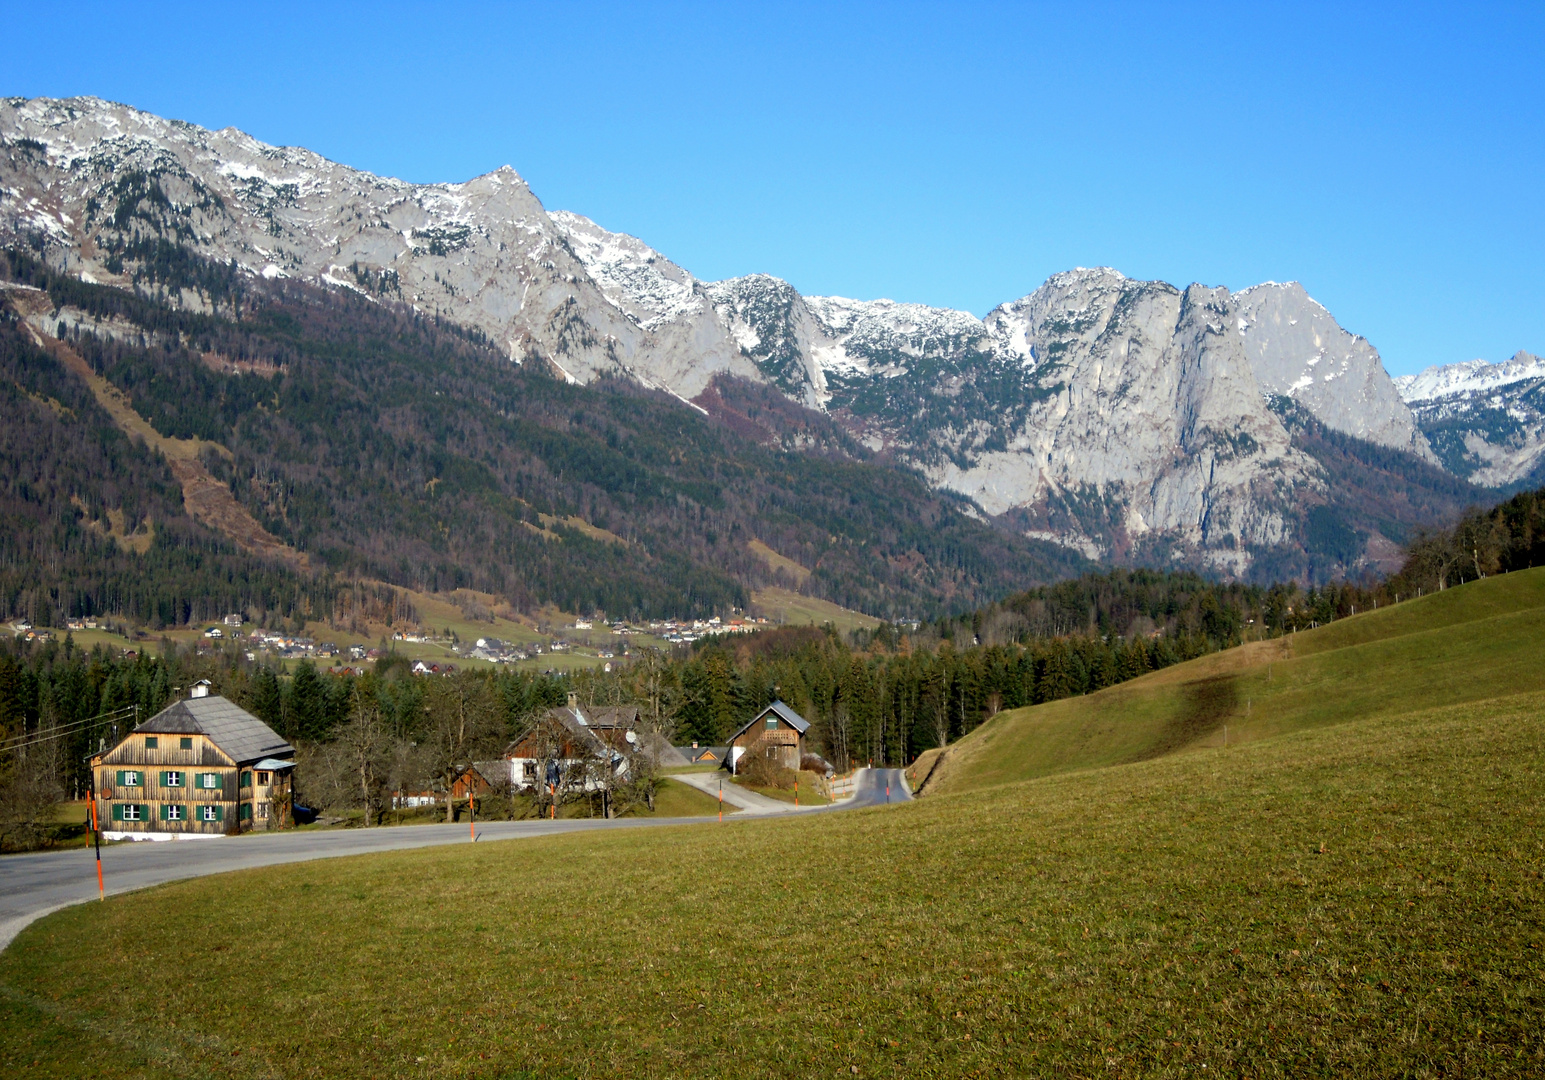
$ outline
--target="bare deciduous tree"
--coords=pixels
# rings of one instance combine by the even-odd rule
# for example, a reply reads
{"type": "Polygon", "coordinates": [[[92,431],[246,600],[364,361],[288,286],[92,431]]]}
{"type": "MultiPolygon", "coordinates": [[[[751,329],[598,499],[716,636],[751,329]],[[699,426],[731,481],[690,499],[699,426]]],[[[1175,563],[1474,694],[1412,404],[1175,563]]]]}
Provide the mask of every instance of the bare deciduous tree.
{"type": "Polygon", "coordinates": [[[498,698],[488,680],[469,671],[429,680],[425,694],[425,710],[429,725],[429,736],[423,745],[432,773],[442,780],[446,793],[447,822],[455,821],[451,789],[459,772],[481,756],[492,756],[500,751],[504,730],[502,710],[498,698]]]}

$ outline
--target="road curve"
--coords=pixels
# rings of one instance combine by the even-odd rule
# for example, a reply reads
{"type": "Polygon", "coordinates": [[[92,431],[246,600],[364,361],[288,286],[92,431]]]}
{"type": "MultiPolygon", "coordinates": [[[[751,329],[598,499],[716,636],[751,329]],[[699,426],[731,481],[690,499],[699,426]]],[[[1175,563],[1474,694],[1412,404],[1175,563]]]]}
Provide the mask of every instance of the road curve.
{"type": "MultiPolygon", "coordinates": [[[[471,842],[468,825],[434,825],[259,834],[194,841],[122,843],[102,849],[107,893],[118,894],[191,877],[314,859],[471,842]]],[[[88,848],[0,857],[0,950],[5,949],[22,929],[46,913],[98,897],[92,850],[88,848]]],[[[478,842],[526,838],[584,831],[715,823],[715,817],[688,818],[490,822],[477,824],[478,842]]],[[[862,770],[854,797],[816,812],[885,805],[887,783],[894,803],[910,799],[900,770],[862,770]]],[[[737,820],[772,815],[749,808],[734,815],[737,820]]]]}

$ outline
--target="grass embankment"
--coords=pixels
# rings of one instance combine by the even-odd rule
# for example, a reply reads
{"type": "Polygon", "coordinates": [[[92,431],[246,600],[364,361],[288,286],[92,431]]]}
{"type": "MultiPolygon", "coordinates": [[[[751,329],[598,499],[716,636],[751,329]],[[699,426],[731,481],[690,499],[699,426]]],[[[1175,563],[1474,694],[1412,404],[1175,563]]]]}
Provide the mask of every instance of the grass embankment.
{"type": "Polygon", "coordinates": [[[994,1075],[1134,1076],[1539,1075],[1545,1071],[1541,836],[1545,836],[1545,695],[1526,695],[1337,727],[880,810],[659,831],[606,833],[328,860],[190,881],[61,911],[27,929],[0,959],[0,1065],[40,1076],[229,1074],[294,1077],[428,1077],[994,1075]]]}
{"type": "Polygon", "coordinates": [[[819,785],[821,778],[815,773],[801,770],[798,774],[798,788],[783,789],[775,787],[754,785],[738,777],[732,779],[732,783],[769,798],[790,803],[798,802],[800,806],[821,806],[830,805],[831,800],[820,794],[819,785]]]}
{"type": "MultiPolygon", "coordinates": [[[[1146,760],[1189,747],[1224,743],[1244,742],[1346,721],[1545,688],[1545,568],[1489,578],[1291,636],[1224,651],[1089,695],[1002,713],[951,747],[924,790],[929,793],[959,792],[1071,770],[1146,760]]],[[[915,786],[933,767],[935,754],[927,754],[908,772],[915,786]]]]}

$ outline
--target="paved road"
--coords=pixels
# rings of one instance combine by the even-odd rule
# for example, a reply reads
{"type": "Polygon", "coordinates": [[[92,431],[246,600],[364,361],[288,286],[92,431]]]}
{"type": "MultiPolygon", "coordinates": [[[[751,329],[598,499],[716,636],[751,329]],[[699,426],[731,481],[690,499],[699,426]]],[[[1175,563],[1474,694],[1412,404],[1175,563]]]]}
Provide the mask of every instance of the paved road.
{"type": "MultiPolygon", "coordinates": [[[[262,834],[184,842],[147,842],[116,844],[102,849],[107,893],[123,893],[184,878],[311,859],[469,842],[469,828],[464,824],[262,834]]],[[[0,857],[0,949],[4,949],[26,925],[51,911],[97,897],[94,860],[89,848],[0,857]]],[[[715,817],[696,818],[491,822],[478,825],[479,842],[533,837],[582,831],[715,823],[715,817]]],[[[826,808],[810,808],[815,812],[885,804],[887,783],[891,785],[892,802],[910,799],[900,770],[863,770],[853,798],[826,808]]],[[[736,820],[771,815],[766,809],[750,808],[736,814],[736,820]]],[[[778,814],[794,810],[777,802],[778,814]]]]}

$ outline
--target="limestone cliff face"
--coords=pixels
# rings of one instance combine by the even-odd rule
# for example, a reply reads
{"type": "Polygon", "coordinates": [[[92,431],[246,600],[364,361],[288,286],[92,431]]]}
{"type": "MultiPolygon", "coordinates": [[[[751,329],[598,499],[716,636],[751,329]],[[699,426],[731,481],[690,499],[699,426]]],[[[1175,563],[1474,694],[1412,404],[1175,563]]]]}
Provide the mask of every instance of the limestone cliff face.
{"type": "Polygon", "coordinates": [[[1284,284],[1266,283],[1239,292],[1237,327],[1258,381],[1265,392],[1288,396],[1305,407],[1327,427],[1378,444],[1408,451],[1433,463],[1437,460],[1383,365],[1377,350],[1363,337],[1346,332],[1323,306],[1313,300],[1297,282],[1284,284]]]}
{"type": "Polygon", "coordinates": [[[547,212],[522,179],[508,167],[461,184],[414,185],[350,169],[302,149],[267,146],[233,129],[214,132],[94,99],[0,101],[0,235],[38,242],[50,260],[83,278],[133,288],[176,291],[187,306],[218,305],[219,291],[165,272],[165,251],[182,251],[256,275],[297,277],[450,318],[488,334],[516,363],[539,362],[577,383],[617,374],[692,400],[723,375],[769,383],[808,408],[827,411],[873,449],[917,468],[936,485],[968,495],[987,515],[1097,557],[1186,555],[1232,573],[1245,573],[1257,552],[1294,542],[1308,506],[1326,493],[1325,470],[1297,447],[1278,414],[1285,399],[1329,429],[1436,461],[1370,343],[1345,331],[1296,284],[1259,286],[1242,291],[1131,280],[1108,268],[1057,273],[1032,293],[978,318],[968,313],[908,303],[803,296],[786,281],[760,274],[706,284],[641,241],[567,212],[547,212]]]}

